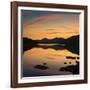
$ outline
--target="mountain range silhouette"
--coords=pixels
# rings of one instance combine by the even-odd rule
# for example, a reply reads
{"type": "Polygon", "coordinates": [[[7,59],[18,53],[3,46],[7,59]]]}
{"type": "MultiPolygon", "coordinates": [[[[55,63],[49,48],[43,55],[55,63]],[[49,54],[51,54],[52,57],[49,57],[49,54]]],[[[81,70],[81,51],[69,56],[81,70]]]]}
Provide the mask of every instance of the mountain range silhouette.
{"type": "Polygon", "coordinates": [[[58,43],[65,40],[64,38],[59,38],[49,39],[45,38],[41,40],[36,40],[36,42],[41,43],[58,43]]]}
{"type": "Polygon", "coordinates": [[[45,49],[50,48],[54,49],[55,50],[61,50],[63,47],[63,49],[67,49],[72,52],[75,53],[79,54],[79,35],[74,35],[76,36],[73,36],[69,38],[66,39],[62,38],[56,38],[50,39],[44,38],[40,40],[34,40],[24,37],[23,40],[23,51],[25,51],[33,48],[34,47],[40,48],[40,47],[45,49]],[[49,46],[44,45],[46,44],[54,44],[56,45],[49,46]],[[38,44],[45,44],[43,45],[45,46],[41,46],[38,44]]]}

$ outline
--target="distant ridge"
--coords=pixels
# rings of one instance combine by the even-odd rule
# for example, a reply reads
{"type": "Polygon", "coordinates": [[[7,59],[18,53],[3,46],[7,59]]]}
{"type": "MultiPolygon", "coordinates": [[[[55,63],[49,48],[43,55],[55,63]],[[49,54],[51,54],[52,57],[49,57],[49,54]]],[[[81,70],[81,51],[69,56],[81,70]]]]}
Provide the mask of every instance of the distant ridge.
{"type": "Polygon", "coordinates": [[[40,48],[40,47],[45,49],[46,47],[46,49],[51,48],[55,50],[60,50],[61,48],[65,48],[74,53],[79,54],[79,35],[75,35],[77,36],[73,36],[71,37],[66,39],[62,38],[58,38],[50,39],[45,38],[41,40],[34,40],[27,38],[23,38],[23,51],[25,51],[29,49],[32,49],[34,47],[40,48]],[[56,44],[58,45],[46,46],[40,46],[37,44],[56,44]],[[62,46],[63,45],[65,46],[62,46]]]}
{"type": "Polygon", "coordinates": [[[62,38],[59,38],[49,39],[45,38],[41,40],[35,40],[39,43],[59,43],[64,40],[66,39],[62,38]]]}

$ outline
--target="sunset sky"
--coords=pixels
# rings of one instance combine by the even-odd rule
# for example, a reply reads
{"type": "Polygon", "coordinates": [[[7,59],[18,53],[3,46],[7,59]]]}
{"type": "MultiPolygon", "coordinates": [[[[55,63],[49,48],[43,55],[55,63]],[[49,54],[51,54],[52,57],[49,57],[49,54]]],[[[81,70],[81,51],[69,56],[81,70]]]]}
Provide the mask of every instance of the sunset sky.
{"type": "Polygon", "coordinates": [[[71,13],[59,12],[43,11],[38,11],[26,10],[22,10],[21,14],[22,18],[21,16],[22,23],[23,37],[25,37],[30,38],[34,40],[39,39],[39,40],[45,38],[52,39],[57,37],[58,38],[66,38],[70,37],[74,35],[78,35],[79,33],[79,14],[77,13],[71,13]]]}

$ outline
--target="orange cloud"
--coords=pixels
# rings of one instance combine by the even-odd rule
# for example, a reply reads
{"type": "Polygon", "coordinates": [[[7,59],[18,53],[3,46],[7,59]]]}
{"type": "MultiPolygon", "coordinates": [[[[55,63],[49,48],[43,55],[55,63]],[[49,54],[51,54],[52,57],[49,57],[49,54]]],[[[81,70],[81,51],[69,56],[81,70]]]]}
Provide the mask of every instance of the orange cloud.
{"type": "Polygon", "coordinates": [[[59,37],[67,38],[74,35],[78,35],[79,33],[79,18],[78,14],[77,16],[68,15],[58,14],[51,14],[50,16],[50,14],[46,16],[41,16],[36,18],[32,21],[28,21],[30,22],[24,24],[23,27],[23,37],[26,37],[34,39],[50,38],[59,37]],[[73,17],[71,21],[70,17],[73,17]],[[63,21],[64,22],[59,22],[59,21],[63,21]]]}

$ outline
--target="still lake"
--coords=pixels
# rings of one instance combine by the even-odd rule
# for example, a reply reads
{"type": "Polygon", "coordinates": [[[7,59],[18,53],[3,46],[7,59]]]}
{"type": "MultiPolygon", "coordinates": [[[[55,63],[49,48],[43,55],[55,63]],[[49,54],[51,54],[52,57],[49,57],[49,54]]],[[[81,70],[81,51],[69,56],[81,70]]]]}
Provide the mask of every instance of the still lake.
{"type": "MultiPolygon", "coordinates": [[[[75,62],[79,59],[75,58],[77,59],[70,58],[70,59],[65,58],[68,56],[77,57],[79,57],[79,55],[71,52],[66,49],[62,49],[62,48],[58,50],[56,50],[52,48],[46,48],[47,49],[40,47],[33,47],[33,48],[28,50],[24,52],[22,58],[23,56],[22,63],[23,68],[22,73],[23,71],[23,77],[29,77],[40,76],[44,76],[59,75],[69,75],[73,74],[72,72],[68,71],[60,71],[60,68],[74,65],[78,64],[75,62]]],[[[45,46],[47,47],[47,45],[45,46]]]]}

